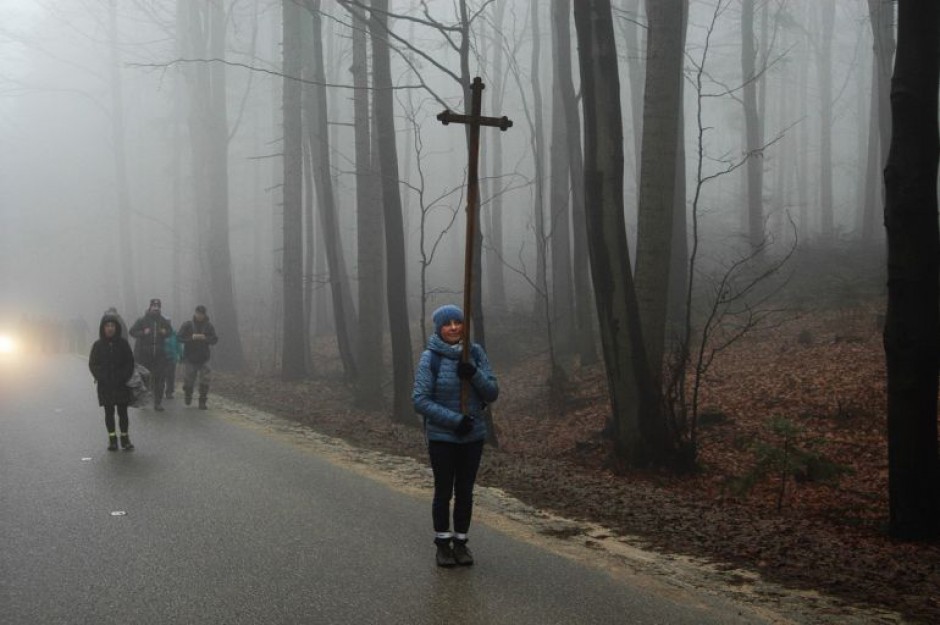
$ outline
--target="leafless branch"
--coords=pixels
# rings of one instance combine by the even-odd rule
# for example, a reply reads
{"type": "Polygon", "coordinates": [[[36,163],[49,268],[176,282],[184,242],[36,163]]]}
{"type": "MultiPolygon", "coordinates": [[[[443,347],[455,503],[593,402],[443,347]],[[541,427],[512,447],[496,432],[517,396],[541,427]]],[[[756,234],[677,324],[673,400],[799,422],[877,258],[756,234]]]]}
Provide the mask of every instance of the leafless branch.
{"type": "Polygon", "coordinates": [[[396,90],[401,89],[423,89],[424,85],[400,85],[389,87],[357,87],[353,85],[331,83],[314,81],[294,76],[290,76],[276,71],[258,67],[239,62],[216,58],[194,59],[181,58],[162,63],[132,63],[127,65],[133,67],[159,69],[166,69],[176,65],[202,63],[218,63],[241,68],[274,76],[304,84],[329,88],[381,90],[386,89],[396,90]]]}

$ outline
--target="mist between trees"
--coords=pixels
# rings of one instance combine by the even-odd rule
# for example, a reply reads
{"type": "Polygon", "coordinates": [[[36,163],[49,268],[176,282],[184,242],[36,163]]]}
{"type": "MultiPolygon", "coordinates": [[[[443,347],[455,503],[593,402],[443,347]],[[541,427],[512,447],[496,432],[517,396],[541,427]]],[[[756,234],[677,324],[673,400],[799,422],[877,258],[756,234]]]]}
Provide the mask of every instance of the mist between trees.
{"type": "Polygon", "coordinates": [[[386,407],[395,420],[410,421],[410,380],[436,305],[462,300],[468,135],[462,127],[441,125],[434,117],[443,110],[464,111],[474,75],[484,81],[483,114],[513,119],[511,131],[482,131],[473,329],[477,341],[486,342],[497,368],[548,352],[547,378],[561,387],[574,370],[601,361],[607,368],[617,452],[632,461],[695,462],[696,387],[717,343],[772,322],[780,311],[845,306],[885,294],[884,170],[891,138],[890,86],[897,28],[894,2],[846,0],[460,0],[445,3],[408,0],[48,0],[0,5],[0,315],[10,324],[23,315],[96,320],[110,304],[132,319],[156,296],[177,325],[205,303],[219,331],[218,365],[247,372],[280,372],[284,377],[333,376],[351,386],[362,406],[386,407]]]}

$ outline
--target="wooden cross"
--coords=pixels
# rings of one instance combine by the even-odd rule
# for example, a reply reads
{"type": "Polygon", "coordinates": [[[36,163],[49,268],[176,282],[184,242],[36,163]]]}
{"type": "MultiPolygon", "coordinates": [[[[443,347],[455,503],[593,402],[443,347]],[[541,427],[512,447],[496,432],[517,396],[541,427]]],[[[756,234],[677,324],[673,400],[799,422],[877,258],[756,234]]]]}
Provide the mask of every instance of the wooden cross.
{"type": "MultiPolygon", "coordinates": [[[[463,307],[464,317],[462,340],[462,362],[470,362],[470,323],[472,310],[473,248],[477,218],[479,139],[481,126],[499,127],[502,132],[514,125],[506,116],[499,118],[481,116],[483,83],[481,77],[475,77],[470,88],[472,93],[470,114],[459,115],[447,110],[438,115],[437,119],[445,125],[452,123],[461,123],[469,126],[469,156],[467,202],[467,221],[465,250],[464,299],[463,307]]],[[[466,412],[469,389],[469,381],[461,380],[460,408],[462,413],[466,412]]]]}

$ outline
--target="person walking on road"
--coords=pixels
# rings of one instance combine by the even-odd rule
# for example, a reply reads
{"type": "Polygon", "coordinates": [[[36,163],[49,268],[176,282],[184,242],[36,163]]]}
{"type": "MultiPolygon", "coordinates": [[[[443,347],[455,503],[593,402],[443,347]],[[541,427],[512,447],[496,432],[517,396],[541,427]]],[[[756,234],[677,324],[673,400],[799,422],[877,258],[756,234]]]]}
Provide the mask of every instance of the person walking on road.
{"type": "Polygon", "coordinates": [[[218,337],[203,305],[198,305],[195,309],[193,318],[183,323],[178,332],[178,339],[184,346],[183,362],[184,366],[184,401],[187,406],[192,403],[193,391],[198,377],[199,402],[198,407],[203,410],[207,409],[207,399],[209,387],[211,380],[211,369],[209,365],[210,355],[210,347],[218,343],[218,337]]]}
{"type": "Polygon", "coordinates": [[[473,565],[474,559],[467,544],[472,512],[474,483],[481,460],[487,429],[483,413],[486,405],[496,400],[499,392],[497,381],[482,346],[472,343],[470,350],[470,362],[461,362],[464,315],[460,307],[446,304],[432,314],[435,329],[421,357],[416,371],[412,398],[415,409],[423,418],[434,482],[432,516],[437,550],[436,559],[438,566],[473,565]],[[466,409],[461,413],[461,385],[465,380],[470,386],[466,409]],[[453,532],[450,523],[450,501],[454,497],[453,532]]]}
{"type": "Polygon", "coordinates": [[[176,331],[173,330],[171,318],[166,318],[170,326],[170,335],[164,340],[164,349],[166,356],[165,383],[165,398],[170,399],[174,398],[176,379],[177,364],[181,361],[182,353],[182,346],[179,341],[176,331]]]}
{"type": "Polygon", "coordinates": [[[115,429],[115,410],[119,416],[120,445],[126,452],[134,449],[129,437],[128,405],[132,398],[131,389],[126,385],[134,371],[135,365],[134,357],[128,341],[122,336],[121,325],[117,316],[106,314],[101,320],[99,330],[99,339],[93,344],[89,358],[89,368],[96,383],[99,405],[104,408],[109,441],[108,451],[118,450],[118,435],[115,429]]]}
{"type": "Polygon", "coordinates": [[[171,333],[172,329],[169,323],[161,314],[162,303],[159,298],[150,299],[150,305],[145,315],[138,319],[130,329],[129,334],[136,339],[134,353],[136,360],[150,371],[154,400],[154,410],[163,411],[162,403],[166,365],[165,340],[171,333]]]}

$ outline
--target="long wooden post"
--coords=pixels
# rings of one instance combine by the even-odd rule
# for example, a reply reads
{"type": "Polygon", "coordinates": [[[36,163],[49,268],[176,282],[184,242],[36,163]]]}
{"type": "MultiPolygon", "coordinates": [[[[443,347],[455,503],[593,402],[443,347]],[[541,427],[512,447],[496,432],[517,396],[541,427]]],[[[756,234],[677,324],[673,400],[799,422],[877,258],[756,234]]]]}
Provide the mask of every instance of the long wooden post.
{"type": "MultiPolygon", "coordinates": [[[[463,307],[464,317],[462,341],[462,362],[470,362],[470,329],[472,313],[473,257],[473,244],[476,232],[478,200],[478,169],[480,126],[499,127],[503,132],[512,126],[512,122],[505,116],[498,118],[481,116],[482,102],[482,92],[485,87],[480,77],[475,77],[471,85],[471,102],[469,114],[461,115],[446,110],[438,115],[437,119],[446,125],[450,123],[460,123],[469,125],[467,208],[466,206],[467,220],[465,248],[464,289],[463,307]]],[[[460,404],[461,412],[465,412],[469,395],[469,381],[463,380],[461,384],[460,404]]]]}

